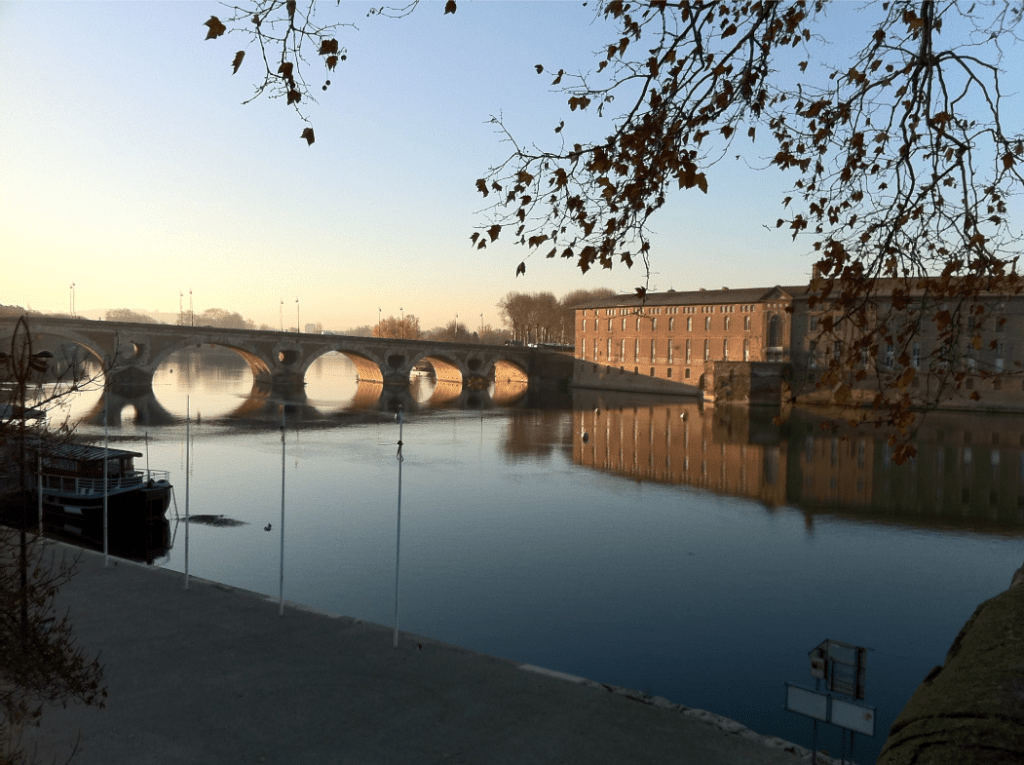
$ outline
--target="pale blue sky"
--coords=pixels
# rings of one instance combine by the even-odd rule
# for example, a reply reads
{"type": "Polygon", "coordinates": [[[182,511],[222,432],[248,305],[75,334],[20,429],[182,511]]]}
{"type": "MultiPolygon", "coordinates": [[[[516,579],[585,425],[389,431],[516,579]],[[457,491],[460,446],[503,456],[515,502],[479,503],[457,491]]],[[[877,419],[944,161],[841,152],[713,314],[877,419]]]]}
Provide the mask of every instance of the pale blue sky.
{"type": "MultiPolygon", "coordinates": [[[[213,2],[0,2],[0,178],[0,249],[4,255],[0,303],[67,311],[72,280],[79,310],[124,307],[177,312],[180,292],[193,291],[196,311],[219,306],[276,327],[283,297],[286,322],[294,323],[296,297],[306,321],[338,329],[375,322],[378,314],[415,313],[425,328],[449,322],[457,312],[468,324],[500,323],[495,304],[506,292],[605,287],[628,292],[644,280],[639,268],[580,274],[570,262],[529,258],[525,278],[513,276],[526,251],[502,242],[479,252],[468,241],[483,205],[473,181],[507,155],[487,118],[501,112],[516,133],[541,142],[555,138],[551,128],[570,114],[563,97],[549,92],[550,75],[537,76],[533,66],[591,67],[591,51],[610,38],[581,2],[461,2],[456,15],[443,16],[441,3],[427,3],[408,19],[365,18],[365,3],[324,3],[319,15],[356,21],[360,31],[341,31],[350,55],[331,77],[332,87],[309,110],[318,139],[311,148],[298,138],[304,124],[278,100],[240,105],[252,92],[255,59],[231,76],[231,55],[246,44],[242,37],[205,41],[203,21],[226,10],[213,2]]],[[[654,221],[651,287],[683,289],[804,282],[812,260],[785,232],[765,229],[776,220],[785,180],[777,171],[755,172],[730,159],[712,170],[710,194],[679,193],[654,221]]]]}

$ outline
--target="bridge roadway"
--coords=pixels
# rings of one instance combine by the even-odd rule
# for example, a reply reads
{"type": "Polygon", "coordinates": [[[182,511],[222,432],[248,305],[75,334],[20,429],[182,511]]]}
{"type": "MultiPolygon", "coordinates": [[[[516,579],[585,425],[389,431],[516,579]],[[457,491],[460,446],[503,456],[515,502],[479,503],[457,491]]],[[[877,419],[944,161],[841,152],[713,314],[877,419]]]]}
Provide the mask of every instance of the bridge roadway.
{"type": "MultiPolygon", "coordinates": [[[[248,363],[256,386],[301,394],[306,372],[317,358],[331,352],[343,353],[355,364],[360,382],[407,387],[413,368],[424,359],[433,365],[438,382],[462,388],[483,388],[492,380],[532,384],[543,379],[560,381],[571,377],[571,365],[556,362],[564,356],[521,346],[502,346],[413,340],[174,325],[112,322],[40,316],[29,316],[28,325],[33,337],[52,336],[77,344],[100,363],[104,371],[106,390],[136,397],[152,392],[153,374],[162,362],[179,350],[209,344],[232,349],[248,363]]],[[[0,349],[10,344],[18,316],[0,316],[0,349]]]]}

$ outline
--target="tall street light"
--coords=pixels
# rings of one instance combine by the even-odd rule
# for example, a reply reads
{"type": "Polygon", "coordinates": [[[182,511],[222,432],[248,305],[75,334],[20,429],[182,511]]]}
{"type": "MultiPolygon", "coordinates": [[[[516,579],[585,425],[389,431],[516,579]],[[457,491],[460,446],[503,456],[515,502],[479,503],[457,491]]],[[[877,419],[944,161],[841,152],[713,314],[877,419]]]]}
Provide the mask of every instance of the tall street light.
{"type": "Polygon", "coordinates": [[[404,340],[404,328],[405,330],[404,321],[404,308],[400,307],[401,320],[400,329],[400,337],[404,340]]]}
{"type": "Polygon", "coordinates": [[[190,325],[194,328],[194,310],[193,303],[192,290],[190,287],[190,325]]]}
{"type": "Polygon", "coordinates": [[[283,332],[283,298],[280,299],[279,315],[281,332],[283,332]]]}
{"type": "Polygon", "coordinates": [[[73,281],[70,285],[69,292],[70,314],[72,318],[75,318],[74,299],[74,294],[75,284],[73,281]]]}
{"type": "Polygon", "coordinates": [[[380,306],[378,309],[378,337],[382,336],[381,335],[382,315],[382,310],[380,306]]]}
{"type": "Polygon", "coordinates": [[[297,332],[301,334],[300,309],[299,299],[298,298],[294,301],[296,302],[297,318],[297,332]]]}

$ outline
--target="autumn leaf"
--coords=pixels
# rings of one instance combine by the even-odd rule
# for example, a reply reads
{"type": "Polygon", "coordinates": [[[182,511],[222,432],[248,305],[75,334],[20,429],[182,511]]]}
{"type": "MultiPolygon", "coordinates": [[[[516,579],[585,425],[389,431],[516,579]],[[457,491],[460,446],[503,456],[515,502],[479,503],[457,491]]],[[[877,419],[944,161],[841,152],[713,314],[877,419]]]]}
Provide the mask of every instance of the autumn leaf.
{"type": "Polygon", "coordinates": [[[543,65],[539,64],[535,65],[536,72],[539,74],[543,73],[544,69],[543,65]]]}
{"type": "Polygon", "coordinates": [[[312,145],[315,141],[314,132],[311,127],[306,127],[302,132],[300,137],[306,140],[308,145],[312,145]]]}
{"type": "Polygon", "coordinates": [[[339,50],[339,45],[337,39],[330,39],[321,41],[319,52],[319,55],[337,54],[339,50]]]}
{"type": "Polygon", "coordinates": [[[516,270],[516,276],[523,275],[525,274],[526,270],[525,262],[521,262],[516,270]]]}
{"type": "Polygon", "coordinates": [[[238,70],[244,58],[245,54],[245,50],[239,50],[235,55],[232,64],[233,70],[233,74],[237,73],[238,70]]]}
{"type": "Polygon", "coordinates": [[[331,55],[333,56],[328,56],[326,60],[326,64],[329,69],[333,71],[338,63],[338,56],[331,55]]]}
{"type": "Polygon", "coordinates": [[[457,7],[455,0],[447,0],[444,11],[444,15],[456,13],[457,7]]]}
{"type": "Polygon", "coordinates": [[[208,27],[208,32],[205,39],[215,39],[223,34],[227,31],[225,25],[215,16],[211,16],[209,20],[203,23],[208,27]]]}
{"type": "Polygon", "coordinates": [[[489,237],[491,242],[495,241],[498,237],[500,233],[502,226],[499,224],[493,224],[487,231],[489,237]]]}
{"type": "Polygon", "coordinates": [[[477,179],[475,185],[477,189],[484,197],[488,196],[489,192],[485,179],[481,178],[477,179]]]}
{"type": "Polygon", "coordinates": [[[287,93],[287,104],[298,103],[301,99],[301,95],[299,91],[295,89],[290,89],[287,93]]]}

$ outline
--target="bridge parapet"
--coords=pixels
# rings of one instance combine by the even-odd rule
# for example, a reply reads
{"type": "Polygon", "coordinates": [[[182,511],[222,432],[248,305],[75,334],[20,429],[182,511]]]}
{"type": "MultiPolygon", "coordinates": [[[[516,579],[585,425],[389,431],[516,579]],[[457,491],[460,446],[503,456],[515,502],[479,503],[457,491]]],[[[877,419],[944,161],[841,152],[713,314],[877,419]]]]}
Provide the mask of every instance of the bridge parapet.
{"type": "MultiPolygon", "coordinates": [[[[207,343],[231,349],[248,362],[255,384],[300,392],[306,373],[315,360],[331,351],[344,354],[355,364],[360,380],[407,387],[413,367],[425,360],[432,363],[439,381],[479,388],[475,383],[497,378],[529,382],[539,351],[519,346],[501,346],[335,335],[315,335],[272,331],[95,321],[34,316],[28,320],[34,335],[51,335],[74,342],[95,358],[104,370],[106,386],[136,397],[152,390],[153,373],[172,353],[207,343]]],[[[18,317],[0,317],[0,343],[11,334],[18,317]]]]}

